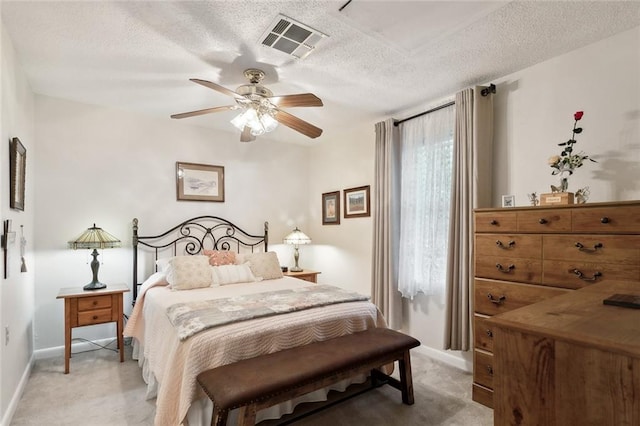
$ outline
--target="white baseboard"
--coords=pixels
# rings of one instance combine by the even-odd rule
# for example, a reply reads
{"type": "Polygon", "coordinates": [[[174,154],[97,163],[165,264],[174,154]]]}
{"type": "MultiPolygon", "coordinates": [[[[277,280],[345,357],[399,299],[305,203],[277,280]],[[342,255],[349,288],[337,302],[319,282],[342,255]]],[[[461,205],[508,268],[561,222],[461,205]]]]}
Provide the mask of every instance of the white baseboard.
{"type": "MultiPolygon", "coordinates": [[[[440,350],[430,347],[421,344],[416,350],[431,358],[442,362],[446,364],[467,372],[473,372],[473,363],[472,359],[466,359],[462,351],[450,351],[440,350]]],[[[472,358],[472,355],[468,356],[472,358]]]]}
{"type": "MultiPolygon", "coordinates": [[[[64,357],[64,346],[60,346],[48,348],[35,350],[34,353],[36,360],[43,359],[58,357],[64,357]]],[[[96,349],[96,346],[90,342],[86,342],[72,342],[71,349],[72,353],[77,352],[88,351],[86,350],[96,349]]],[[[92,341],[99,345],[104,346],[113,342],[115,338],[108,338],[92,341]]]]}
{"type": "Polygon", "coordinates": [[[0,426],[6,425],[10,425],[14,414],[17,408],[18,404],[21,399],[25,389],[31,373],[35,359],[33,355],[32,355],[23,373],[17,388],[14,393],[2,419],[0,422],[0,426]]]}

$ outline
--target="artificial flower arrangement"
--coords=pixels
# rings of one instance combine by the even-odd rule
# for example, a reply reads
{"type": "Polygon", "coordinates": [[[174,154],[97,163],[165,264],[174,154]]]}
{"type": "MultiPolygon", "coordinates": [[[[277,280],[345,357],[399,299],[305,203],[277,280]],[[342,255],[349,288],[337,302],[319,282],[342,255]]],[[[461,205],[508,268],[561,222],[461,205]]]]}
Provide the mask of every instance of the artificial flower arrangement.
{"type": "Polygon", "coordinates": [[[566,142],[557,144],[563,148],[561,154],[550,157],[548,161],[549,165],[553,168],[552,175],[561,175],[561,182],[560,187],[551,187],[559,192],[566,192],[568,187],[568,182],[566,174],[572,175],[575,169],[582,167],[585,160],[597,162],[581,151],[574,154],[574,144],[577,143],[575,136],[583,131],[582,127],[577,127],[578,123],[584,115],[584,111],[577,111],[574,115],[574,125],[571,139],[566,142]]]}

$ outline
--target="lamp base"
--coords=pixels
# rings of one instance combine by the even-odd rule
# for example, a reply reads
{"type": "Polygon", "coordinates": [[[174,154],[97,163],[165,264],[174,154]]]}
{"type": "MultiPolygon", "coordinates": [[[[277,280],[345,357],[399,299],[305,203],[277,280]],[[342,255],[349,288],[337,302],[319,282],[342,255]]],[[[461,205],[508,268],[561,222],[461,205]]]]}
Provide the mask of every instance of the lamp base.
{"type": "Polygon", "coordinates": [[[107,287],[106,284],[98,282],[91,282],[83,287],[84,290],[96,290],[103,289],[107,287]]]}
{"type": "Polygon", "coordinates": [[[297,266],[295,266],[290,268],[289,267],[289,271],[294,272],[302,272],[303,270],[304,269],[297,266]]]}

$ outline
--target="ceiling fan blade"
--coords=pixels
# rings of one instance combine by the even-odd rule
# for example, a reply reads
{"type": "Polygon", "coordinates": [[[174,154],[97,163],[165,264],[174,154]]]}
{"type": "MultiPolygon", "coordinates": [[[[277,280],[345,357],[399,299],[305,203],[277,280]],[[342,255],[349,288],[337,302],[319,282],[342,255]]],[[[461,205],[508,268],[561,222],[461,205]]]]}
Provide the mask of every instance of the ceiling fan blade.
{"type": "Polygon", "coordinates": [[[233,91],[215,83],[209,81],[198,79],[193,78],[189,80],[191,81],[209,88],[217,91],[226,95],[231,96],[235,98],[243,98],[242,96],[233,91]]]}
{"type": "Polygon", "coordinates": [[[255,141],[256,137],[255,136],[251,134],[251,129],[249,126],[245,126],[241,134],[240,141],[243,142],[248,142],[255,141]]]}
{"type": "Polygon", "coordinates": [[[269,97],[269,101],[275,105],[282,108],[295,107],[318,107],[323,106],[322,100],[315,95],[311,93],[305,93],[301,94],[298,94],[269,97]]]}
{"type": "Polygon", "coordinates": [[[229,110],[233,110],[238,108],[236,104],[232,106],[225,106],[209,108],[200,110],[182,113],[176,114],[169,116],[174,119],[178,119],[185,118],[202,115],[212,113],[224,111],[229,110]]]}
{"type": "Polygon", "coordinates": [[[275,115],[275,119],[280,123],[311,138],[317,138],[322,134],[323,130],[309,123],[282,110],[278,110],[275,115]]]}

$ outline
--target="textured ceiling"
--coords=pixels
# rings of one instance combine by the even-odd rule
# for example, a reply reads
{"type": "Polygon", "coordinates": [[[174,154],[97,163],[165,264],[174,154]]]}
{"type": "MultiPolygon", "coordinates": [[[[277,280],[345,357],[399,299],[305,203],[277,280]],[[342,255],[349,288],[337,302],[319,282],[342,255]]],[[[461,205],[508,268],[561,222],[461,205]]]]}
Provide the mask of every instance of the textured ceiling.
{"type": "MultiPolygon", "coordinates": [[[[376,1],[354,0],[341,10],[346,1],[224,1],[1,1],[2,20],[35,93],[167,118],[172,114],[234,103],[231,98],[188,81],[189,77],[210,80],[233,90],[246,82],[241,72],[248,67],[262,68],[267,74],[264,82],[276,95],[312,92],[325,101],[323,108],[292,108],[288,111],[326,130],[317,142],[350,124],[393,115],[452,94],[462,88],[494,79],[617,33],[640,25],[640,1],[528,1],[524,2],[442,1],[376,1]],[[299,61],[260,45],[261,37],[280,12],[328,35],[311,55],[299,61]]],[[[228,121],[235,115],[232,111],[181,120],[185,123],[233,130],[228,121]]],[[[272,135],[278,140],[308,144],[317,143],[281,125],[272,135]]]]}

